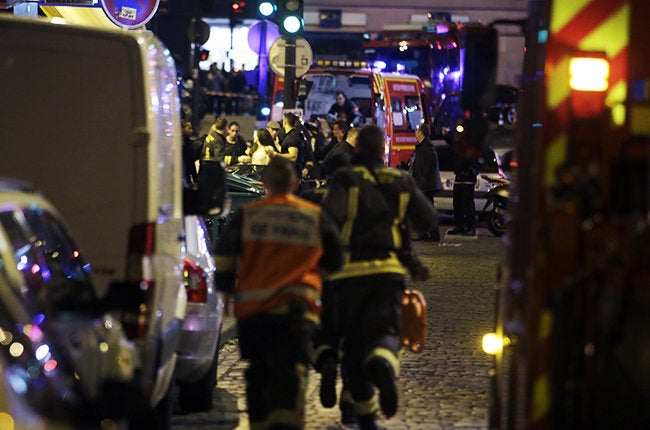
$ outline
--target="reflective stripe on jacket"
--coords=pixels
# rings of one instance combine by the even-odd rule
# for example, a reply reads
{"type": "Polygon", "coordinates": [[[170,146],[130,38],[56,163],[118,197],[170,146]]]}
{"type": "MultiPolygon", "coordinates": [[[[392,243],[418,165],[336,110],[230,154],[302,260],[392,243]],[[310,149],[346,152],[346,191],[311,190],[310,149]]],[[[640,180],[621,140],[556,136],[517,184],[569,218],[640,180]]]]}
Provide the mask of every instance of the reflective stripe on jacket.
{"type": "Polygon", "coordinates": [[[380,274],[406,275],[406,270],[399,260],[398,255],[404,245],[402,241],[401,225],[408,221],[416,232],[431,228],[436,219],[435,210],[415,184],[412,177],[404,172],[381,165],[380,160],[374,165],[355,165],[340,169],[333,176],[330,191],[323,203],[324,209],[331,214],[340,227],[342,240],[347,250],[342,270],[330,276],[332,280],[380,274]]]}
{"type": "Polygon", "coordinates": [[[304,298],[310,305],[312,312],[319,313],[320,293],[322,285],[319,267],[319,261],[323,253],[320,223],[321,215],[319,206],[290,194],[284,195],[273,195],[242,207],[241,248],[238,272],[238,282],[235,291],[235,318],[243,318],[256,314],[270,311],[285,304],[294,297],[304,298]]]}

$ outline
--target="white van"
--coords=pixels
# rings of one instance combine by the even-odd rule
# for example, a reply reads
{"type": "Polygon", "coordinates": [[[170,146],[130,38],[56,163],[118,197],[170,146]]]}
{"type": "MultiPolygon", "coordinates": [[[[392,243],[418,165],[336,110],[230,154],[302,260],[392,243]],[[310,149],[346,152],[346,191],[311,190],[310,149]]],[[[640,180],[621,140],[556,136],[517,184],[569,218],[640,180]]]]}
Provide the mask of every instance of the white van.
{"type": "MultiPolygon", "coordinates": [[[[0,80],[2,84],[0,110],[0,175],[28,180],[48,196],[67,221],[92,267],[92,275],[100,290],[108,294],[113,305],[120,308],[125,331],[138,345],[142,362],[138,377],[149,402],[170,419],[170,385],[176,361],[176,352],[187,300],[183,282],[184,240],[181,172],[181,134],[176,70],[169,52],[151,32],[104,30],[9,17],[0,19],[0,80]]],[[[166,428],[170,424],[163,422],[156,428],[166,428]]]]}

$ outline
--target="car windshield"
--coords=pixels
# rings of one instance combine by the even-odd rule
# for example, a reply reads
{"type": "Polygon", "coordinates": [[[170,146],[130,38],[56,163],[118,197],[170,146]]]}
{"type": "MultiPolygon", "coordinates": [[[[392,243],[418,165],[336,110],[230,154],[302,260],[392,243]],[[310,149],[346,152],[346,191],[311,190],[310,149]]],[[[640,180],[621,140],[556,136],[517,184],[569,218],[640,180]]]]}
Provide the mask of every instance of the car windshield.
{"type": "Polygon", "coordinates": [[[74,311],[91,311],[97,308],[98,300],[88,273],[90,269],[83,259],[80,251],[66,232],[65,227],[48,212],[38,208],[30,208],[22,210],[0,212],[0,222],[11,243],[17,268],[22,276],[24,284],[20,286],[20,292],[30,312],[37,313],[44,312],[55,316],[63,312],[74,311]]]}

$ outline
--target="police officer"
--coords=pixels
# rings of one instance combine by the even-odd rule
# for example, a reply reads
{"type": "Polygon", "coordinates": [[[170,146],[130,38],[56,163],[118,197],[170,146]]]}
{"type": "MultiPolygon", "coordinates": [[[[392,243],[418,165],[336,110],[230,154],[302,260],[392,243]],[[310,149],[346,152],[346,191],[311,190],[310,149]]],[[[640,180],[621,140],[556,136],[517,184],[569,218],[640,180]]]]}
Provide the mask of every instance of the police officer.
{"type": "Polygon", "coordinates": [[[485,134],[486,125],[483,119],[470,118],[462,120],[460,124],[464,127],[457,127],[450,132],[443,131],[443,138],[450,146],[454,155],[454,168],[453,207],[455,228],[447,231],[447,235],[476,236],[476,210],[474,200],[474,190],[476,185],[479,166],[480,150],[480,144],[485,134]]]}
{"type": "Polygon", "coordinates": [[[281,151],[275,155],[288,159],[294,163],[295,167],[301,178],[307,178],[310,176],[314,163],[313,153],[309,144],[303,132],[301,118],[292,113],[286,113],[283,119],[283,127],[285,135],[281,143],[281,151]]]}
{"type": "Polygon", "coordinates": [[[234,315],[237,320],[241,357],[250,362],[246,374],[248,409],[251,429],[269,428],[302,429],[304,424],[304,391],[307,385],[308,367],[311,357],[311,339],[318,320],[320,291],[322,287],[321,270],[329,272],[338,270],[342,263],[341,243],[336,226],[319,206],[293,194],[298,182],[294,165],[284,157],[274,157],[263,171],[262,178],[267,194],[265,198],[243,206],[234,216],[217,243],[215,251],[216,275],[215,279],[219,289],[232,294],[234,298],[234,315]]]}
{"type": "Polygon", "coordinates": [[[401,297],[405,288],[406,269],[399,259],[403,250],[402,229],[407,222],[417,234],[430,230],[437,223],[437,213],[429,201],[415,184],[412,177],[401,170],[385,167],[383,163],[384,134],[382,129],[374,125],[365,125],[359,132],[356,153],[352,160],[352,165],[338,169],[332,176],[327,194],[322,205],[340,226],[342,239],[346,250],[343,268],[329,277],[339,291],[340,303],[336,310],[343,324],[342,365],[348,377],[349,386],[355,406],[359,429],[377,429],[375,421],[377,408],[375,386],[379,391],[379,404],[385,417],[389,418],[396,413],[398,403],[395,379],[399,371],[401,297]]]}
{"type": "MultiPolygon", "coordinates": [[[[223,159],[225,147],[225,132],[227,125],[226,117],[218,116],[215,120],[204,140],[200,153],[199,162],[197,199],[198,209],[198,213],[213,217],[219,215],[223,210],[227,195],[227,185],[225,168],[223,164],[223,159]]],[[[208,219],[208,225],[212,230],[213,220],[208,219]]]]}

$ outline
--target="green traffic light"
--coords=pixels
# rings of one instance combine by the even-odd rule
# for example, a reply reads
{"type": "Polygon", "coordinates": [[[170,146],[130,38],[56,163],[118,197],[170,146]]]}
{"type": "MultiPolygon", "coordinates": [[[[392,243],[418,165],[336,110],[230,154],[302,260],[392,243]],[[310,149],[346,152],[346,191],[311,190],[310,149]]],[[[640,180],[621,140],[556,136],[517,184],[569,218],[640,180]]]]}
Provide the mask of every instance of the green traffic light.
{"type": "Polygon", "coordinates": [[[286,32],[292,34],[296,33],[301,30],[302,26],[302,21],[299,17],[295,16],[287,16],[282,23],[282,26],[286,32]]]}
{"type": "Polygon", "coordinates": [[[277,9],[275,17],[275,21],[278,25],[282,34],[294,35],[302,31],[304,25],[303,14],[303,10],[304,4],[303,0],[278,0],[277,5],[277,9]]]}
{"type": "Polygon", "coordinates": [[[260,15],[261,16],[265,18],[270,17],[275,13],[276,9],[276,7],[274,3],[269,1],[262,1],[258,6],[258,11],[260,15]]]}

